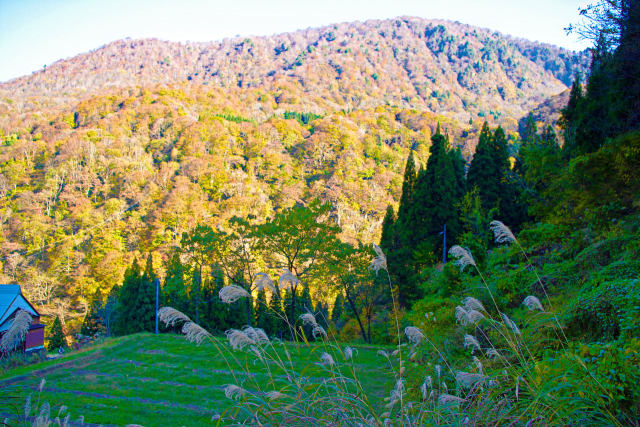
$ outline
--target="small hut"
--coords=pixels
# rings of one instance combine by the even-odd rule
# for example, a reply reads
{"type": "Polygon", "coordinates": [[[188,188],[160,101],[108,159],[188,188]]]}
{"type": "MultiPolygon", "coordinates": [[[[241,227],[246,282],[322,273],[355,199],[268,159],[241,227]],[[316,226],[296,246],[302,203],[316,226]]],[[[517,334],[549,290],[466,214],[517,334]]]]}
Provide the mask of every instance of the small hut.
{"type": "Polygon", "coordinates": [[[0,339],[11,326],[15,316],[18,311],[23,310],[27,311],[32,317],[31,323],[25,339],[21,346],[16,349],[25,352],[44,351],[44,325],[40,323],[40,314],[26,298],[22,295],[20,285],[0,285],[0,339]]]}

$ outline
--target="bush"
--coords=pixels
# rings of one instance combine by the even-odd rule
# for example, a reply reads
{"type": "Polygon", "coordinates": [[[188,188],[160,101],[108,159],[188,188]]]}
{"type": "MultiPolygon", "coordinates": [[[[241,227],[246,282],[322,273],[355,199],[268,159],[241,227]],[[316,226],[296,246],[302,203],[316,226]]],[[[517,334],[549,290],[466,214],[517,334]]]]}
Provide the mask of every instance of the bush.
{"type": "Polygon", "coordinates": [[[640,279],[620,279],[601,283],[591,282],[572,300],[566,315],[566,321],[569,333],[590,341],[607,341],[635,337],[640,333],[640,279]]]}

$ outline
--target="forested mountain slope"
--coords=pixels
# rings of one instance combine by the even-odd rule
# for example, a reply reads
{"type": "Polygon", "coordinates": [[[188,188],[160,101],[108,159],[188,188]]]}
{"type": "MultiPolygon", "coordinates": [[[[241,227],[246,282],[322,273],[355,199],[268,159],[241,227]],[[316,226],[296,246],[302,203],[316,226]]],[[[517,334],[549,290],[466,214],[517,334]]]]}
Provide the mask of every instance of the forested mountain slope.
{"type": "Polygon", "coordinates": [[[223,227],[233,215],[263,220],[283,208],[318,198],[331,204],[344,241],[377,242],[385,209],[399,201],[404,163],[411,149],[424,166],[432,134],[440,123],[452,146],[461,146],[466,159],[471,156],[483,121],[502,125],[514,139],[518,119],[546,99],[566,90],[574,72],[584,72],[587,56],[457,23],[400,17],[394,20],[347,23],[274,36],[186,44],[152,40],[120,40],[91,52],[56,63],[36,73],[0,85],[0,255],[3,282],[23,283],[32,300],[60,313],[85,310],[88,299],[99,289],[103,294],[120,281],[132,258],[152,251],[159,266],[184,233],[200,223],[223,227]]]}
{"type": "Polygon", "coordinates": [[[488,30],[452,22],[404,17],[392,20],[346,23],[266,37],[226,39],[221,42],[179,43],[155,40],[123,40],[114,42],[94,51],[61,61],[33,74],[0,85],[0,94],[12,100],[47,103],[72,102],[111,88],[189,81],[193,83],[219,87],[263,88],[274,90],[296,89],[292,101],[305,110],[317,112],[332,109],[366,108],[388,104],[446,114],[464,121],[477,115],[519,118],[545,99],[566,89],[576,73],[586,71],[587,56],[548,45],[513,38],[488,30]]]}

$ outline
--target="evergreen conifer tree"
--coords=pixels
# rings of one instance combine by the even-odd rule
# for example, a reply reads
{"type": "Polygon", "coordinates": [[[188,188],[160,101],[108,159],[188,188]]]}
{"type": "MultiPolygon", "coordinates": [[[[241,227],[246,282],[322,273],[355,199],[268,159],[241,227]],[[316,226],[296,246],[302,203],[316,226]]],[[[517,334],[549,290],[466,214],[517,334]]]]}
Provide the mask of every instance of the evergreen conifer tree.
{"type": "Polygon", "coordinates": [[[141,278],[141,274],[137,259],[134,259],[133,263],[125,272],[122,286],[120,287],[117,300],[116,317],[114,325],[114,333],[118,335],[127,335],[138,331],[136,308],[138,290],[141,278]]]}
{"type": "Polygon", "coordinates": [[[331,316],[331,322],[335,325],[336,329],[340,329],[343,325],[342,317],[344,313],[344,296],[340,291],[336,296],[333,306],[331,316]]]}
{"type": "Polygon", "coordinates": [[[219,297],[219,291],[225,286],[224,279],[224,274],[222,268],[218,265],[213,265],[211,273],[210,286],[211,290],[210,305],[210,316],[211,330],[220,333],[222,333],[231,327],[228,322],[229,309],[228,305],[222,302],[219,297]]]}
{"type": "Polygon", "coordinates": [[[50,337],[47,347],[48,351],[55,351],[62,347],[63,349],[67,346],[61,322],[57,315],[54,321],[49,332],[50,337]]]}
{"type": "Polygon", "coordinates": [[[162,306],[169,306],[179,310],[185,313],[189,313],[187,291],[185,283],[185,268],[180,259],[179,253],[174,253],[165,266],[166,274],[161,294],[162,306]]]}
{"type": "Polygon", "coordinates": [[[487,122],[485,121],[482,128],[473,158],[469,166],[467,177],[468,190],[472,190],[476,186],[483,208],[488,211],[495,206],[495,199],[497,188],[494,166],[491,151],[491,142],[492,136],[487,122]]]}
{"type": "Polygon", "coordinates": [[[85,316],[81,329],[81,334],[87,336],[92,336],[100,332],[103,328],[103,322],[99,314],[99,312],[101,305],[101,295],[99,290],[96,290],[91,300],[90,307],[85,316]]]}
{"type": "Polygon", "coordinates": [[[135,311],[137,319],[138,327],[136,331],[142,331],[153,332],[155,329],[155,299],[156,293],[155,282],[156,276],[153,270],[152,255],[149,253],[144,272],[140,278],[136,302],[135,305],[135,311]]]}
{"type": "Polygon", "coordinates": [[[280,338],[286,337],[287,324],[284,320],[284,314],[281,294],[279,288],[276,286],[275,292],[272,293],[271,298],[269,302],[269,314],[271,317],[272,324],[270,333],[275,335],[280,338]]]}
{"type": "Polygon", "coordinates": [[[256,300],[255,313],[255,325],[260,328],[264,329],[268,334],[272,333],[272,326],[271,317],[268,312],[269,308],[266,296],[266,291],[263,289],[258,292],[256,300]]]}
{"type": "Polygon", "coordinates": [[[393,255],[394,251],[396,248],[396,236],[395,227],[396,219],[394,210],[392,206],[388,205],[384,219],[382,225],[382,231],[380,241],[380,246],[386,254],[388,258],[393,255]]]}

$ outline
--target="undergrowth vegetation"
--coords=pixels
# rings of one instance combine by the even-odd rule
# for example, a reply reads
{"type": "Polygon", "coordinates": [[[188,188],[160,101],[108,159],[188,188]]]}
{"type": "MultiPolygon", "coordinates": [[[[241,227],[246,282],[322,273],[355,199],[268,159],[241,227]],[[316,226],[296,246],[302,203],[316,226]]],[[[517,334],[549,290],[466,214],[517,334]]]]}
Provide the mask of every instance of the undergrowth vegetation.
{"type": "MultiPolygon", "coordinates": [[[[313,340],[308,340],[303,328],[284,318],[299,344],[309,348],[309,363],[317,365],[325,372],[321,381],[310,381],[304,369],[299,372],[290,361],[288,351],[283,356],[275,351],[274,342],[261,329],[248,326],[226,331],[228,343],[222,344],[182,313],[170,308],[161,309],[161,318],[169,325],[179,324],[189,340],[199,343],[206,339],[215,343],[218,356],[223,357],[230,368],[251,375],[252,365],[239,364],[234,352],[227,351],[227,344],[235,351],[248,353],[270,373],[267,384],[244,380],[227,384],[224,394],[237,403],[219,416],[220,423],[340,425],[494,425],[565,425],[580,422],[592,425],[631,425],[638,415],[640,342],[634,335],[640,318],[633,313],[640,308],[632,297],[637,295],[637,281],[620,279],[603,283],[609,273],[589,274],[584,279],[594,284],[584,286],[562,313],[555,313],[559,291],[557,284],[550,299],[548,289],[555,276],[570,269],[553,251],[562,252],[561,246],[530,258],[531,241],[521,244],[504,224],[495,220],[490,224],[498,242],[506,247],[496,248],[487,259],[491,274],[484,274],[469,250],[455,245],[449,251],[460,271],[453,271],[451,263],[434,275],[436,284],[451,279],[467,296],[463,298],[444,288],[443,295],[430,301],[436,311],[427,311],[429,304],[418,304],[404,320],[421,318],[417,326],[406,326],[401,337],[398,325],[397,344],[393,351],[379,350],[380,363],[387,367],[388,383],[393,384],[383,407],[373,406],[353,367],[359,357],[350,347],[340,343],[319,325],[313,313],[308,312],[300,316],[303,323],[313,329],[313,340]],[[611,339],[606,343],[575,340],[574,328],[611,339]],[[538,257],[546,255],[557,262],[542,263],[538,257]],[[522,295],[527,288],[537,295],[522,295]]],[[[249,295],[228,285],[220,291],[220,296],[227,304],[249,295]]],[[[376,256],[370,265],[377,273],[387,268],[385,255],[376,247],[376,256]]],[[[603,254],[611,246],[604,240],[579,249],[603,254]]],[[[624,246],[621,253],[608,253],[609,266],[625,255],[624,246]]],[[[572,269],[584,261],[583,257],[575,256],[572,269]]],[[[278,286],[268,278],[262,284],[267,287],[278,286]]],[[[398,322],[398,310],[394,308],[395,318],[398,322]]]]}

